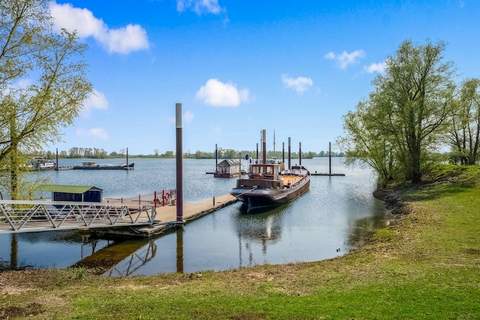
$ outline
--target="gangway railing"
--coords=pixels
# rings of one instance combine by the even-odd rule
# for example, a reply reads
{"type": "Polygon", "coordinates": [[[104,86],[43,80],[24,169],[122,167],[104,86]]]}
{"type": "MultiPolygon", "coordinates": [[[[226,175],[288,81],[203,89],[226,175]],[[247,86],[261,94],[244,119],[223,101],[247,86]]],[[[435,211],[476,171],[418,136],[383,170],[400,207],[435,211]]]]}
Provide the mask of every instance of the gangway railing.
{"type": "Polygon", "coordinates": [[[146,205],[136,206],[131,206],[127,204],[122,204],[79,202],[62,202],[47,200],[0,200],[0,233],[8,233],[31,232],[61,230],[83,229],[98,228],[108,228],[126,226],[150,225],[155,222],[156,214],[155,207],[146,205]]]}

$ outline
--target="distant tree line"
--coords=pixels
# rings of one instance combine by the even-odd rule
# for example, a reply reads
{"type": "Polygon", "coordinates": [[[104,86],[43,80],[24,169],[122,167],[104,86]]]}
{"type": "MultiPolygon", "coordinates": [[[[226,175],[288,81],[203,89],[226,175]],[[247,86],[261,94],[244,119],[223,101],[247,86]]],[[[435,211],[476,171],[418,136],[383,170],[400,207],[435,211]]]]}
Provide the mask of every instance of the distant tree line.
{"type": "Polygon", "coordinates": [[[404,41],[395,54],[387,59],[385,72],[377,76],[373,83],[374,88],[367,99],[358,103],[356,110],[347,114],[344,123],[346,136],[340,139],[350,161],[361,160],[369,164],[378,174],[380,184],[384,186],[390,183],[408,182],[419,183],[435,164],[447,160],[439,155],[443,148],[450,148],[448,160],[454,163],[469,165],[477,164],[479,158],[480,136],[480,79],[467,79],[457,85],[453,80],[455,75],[452,62],[446,62],[443,55],[445,48],[443,43],[428,43],[421,45],[415,45],[409,41],[404,41]]]}
{"type": "MultiPolygon", "coordinates": [[[[75,147],[68,150],[63,150],[59,151],[59,158],[91,158],[96,159],[117,158],[121,158],[125,157],[125,150],[108,152],[103,149],[95,148],[79,148],[75,147]]],[[[239,151],[232,149],[219,149],[218,157],[221,159],[236,159],[249,157],[254,159],[256,156],[256,151],[251,151],[247,150],[239,151]]],[[[175,151],[166,151],[162,153],[156,150],[151,154],[130,154],[130,157],[145,158],[175,158],[175,151]]],[[[184,154],[184,158],[191,159],[215,159],[215,152],[197,151],[193,153],[188,152],[184,154]]],[[[55,152],[50,150],[48,151],[34,152],[27,155],[31,158],[34,157],[42,157],[48,159],[55,159],[55,152]]],[[[311,159],[317,157],[328,157],[328,151],[315,152],[309,151],[307,152],[302,152],[302,158],[307,159],[311,159]]],[[[268,155],[268,159],[282,159],[282,153],[278,151],[274,152],[269,150],[268,155]]],[[[342,152],[332,152],[332,157],[343,157],[346,155],[342,152]]],[[[293,151],[292,156],[294,158],[298,158],[298,153],[293,151]]],[[[284,157],[287,157],[286,152],[284,157]]]]}

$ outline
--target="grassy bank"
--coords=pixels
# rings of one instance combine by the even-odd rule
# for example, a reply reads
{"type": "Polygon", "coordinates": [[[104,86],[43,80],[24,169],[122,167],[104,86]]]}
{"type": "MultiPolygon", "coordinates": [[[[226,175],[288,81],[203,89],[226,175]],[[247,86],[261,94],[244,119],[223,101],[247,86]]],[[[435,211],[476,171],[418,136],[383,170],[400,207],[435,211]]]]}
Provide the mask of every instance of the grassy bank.
{"type": "Polygon", "coordinates": [[[409,188],[402,190],[403,197],[409,201],[411,212],[393,225],[379,230],[373,235],[371,243],[344,257],[322,262],[275,266],[265,266],[226,272],[182,275],[176,274],[128,279],[110,279],[88,275],[84,270],[11,272],[0,274],[0,317],[34,315],[39,318],[132,319],[328,319],[411,319],[415,318],[446,319],[479,319],[480,313],[480,169],[444,167],[435,171],[434,182],[415,189],[409,188]]]}

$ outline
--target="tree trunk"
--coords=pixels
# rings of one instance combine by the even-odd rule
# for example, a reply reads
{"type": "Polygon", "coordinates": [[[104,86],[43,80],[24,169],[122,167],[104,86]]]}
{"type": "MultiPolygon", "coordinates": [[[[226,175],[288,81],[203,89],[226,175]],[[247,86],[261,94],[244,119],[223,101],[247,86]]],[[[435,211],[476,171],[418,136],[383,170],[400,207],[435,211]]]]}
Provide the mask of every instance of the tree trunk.
{"type": "Polygon", "coordinates": [[[421,181],[422,176],[421,167],[421,149],[418,145],[412,150],[411,157],[410,172],[410,176],[412,183],[420,183],[421,181]]]}
{"type": "Polygon", "coordinates": [[[12,113],[10,121],[10,138],[11,142],[10,161],[10,191],[11,199],[14,200],[18,199],[18,164],[19,166],[18,159],[18,143],[16,135],[16,113],[12,113]]]}

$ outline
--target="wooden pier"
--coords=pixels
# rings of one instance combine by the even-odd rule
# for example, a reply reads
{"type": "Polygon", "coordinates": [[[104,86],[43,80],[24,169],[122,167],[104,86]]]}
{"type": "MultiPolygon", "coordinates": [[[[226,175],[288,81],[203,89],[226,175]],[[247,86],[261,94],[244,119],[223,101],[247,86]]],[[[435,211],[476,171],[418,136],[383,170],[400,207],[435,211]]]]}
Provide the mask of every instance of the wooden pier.
{"type": "MultiPolygon", "coordinates": [[[[156,208],[156,218],[154,224],[136,227],[122,228],[99,230],[95,230],[95,233],[101,236],[110,238],[149,237],[157,236],[175,229],[177,226],[182,224],[177,222],[176,210],[176,206],[165,206],[156,208]]],[[[184,223],[188,223],[232,204],[236,203],[239,200],[230,194],[229,194],[206,199],[200,201],[184,203],[183,215],[184,223]]]]}

